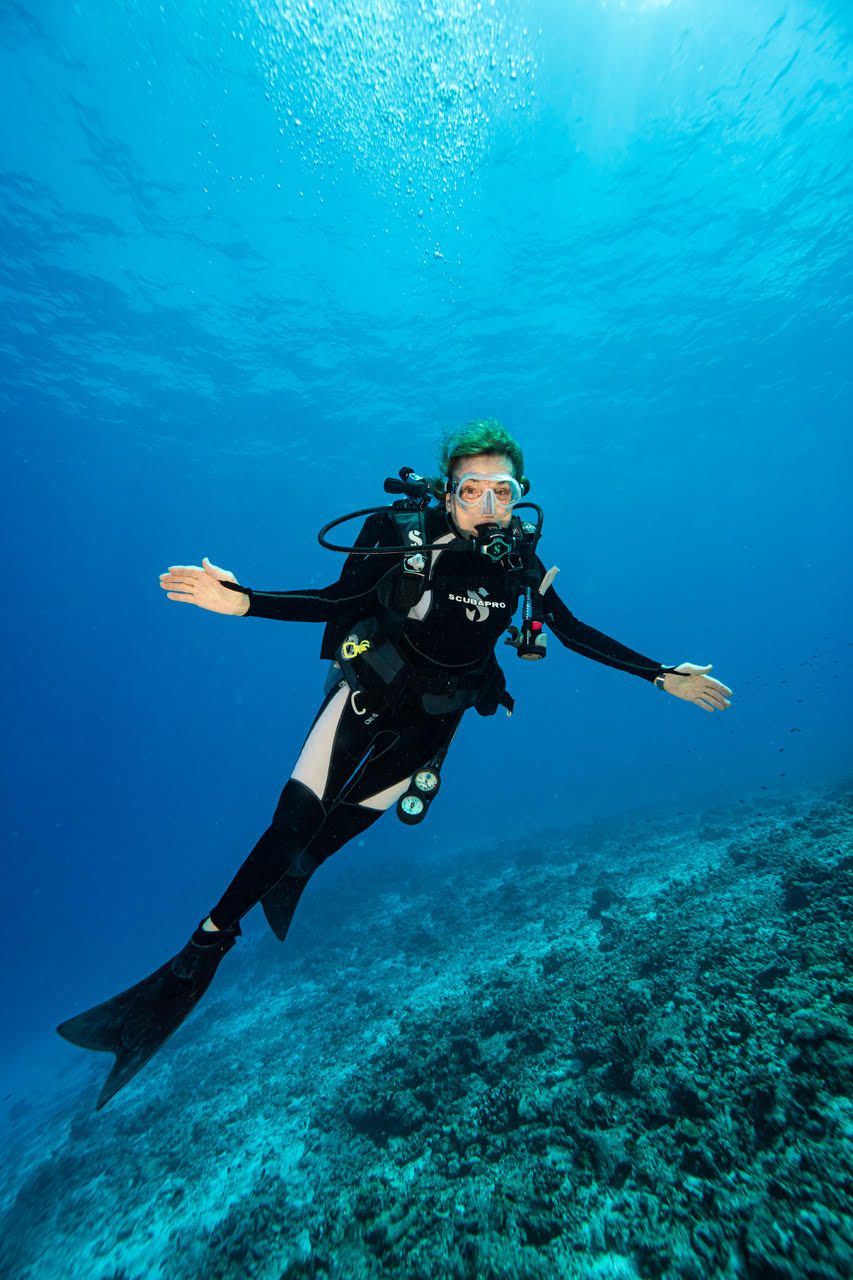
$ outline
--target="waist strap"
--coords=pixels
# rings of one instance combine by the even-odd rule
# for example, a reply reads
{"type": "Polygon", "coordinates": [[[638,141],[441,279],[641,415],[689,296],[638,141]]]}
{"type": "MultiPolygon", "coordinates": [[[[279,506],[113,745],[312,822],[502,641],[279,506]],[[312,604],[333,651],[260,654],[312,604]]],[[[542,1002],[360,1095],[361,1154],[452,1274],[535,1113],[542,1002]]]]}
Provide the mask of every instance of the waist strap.
{"type": "Polygon", "coordinates": [[[441,715],[475,706],[481,714],[490,715],[501,705],[511,712],[515,702],[506,691],[503,673],[493,654],[489,653],[476,667],[461,671],[419,669],[393,641],[374,623],[355,628],[351,636],[339,647],[336,657],[349,686],[362,695],[364,705],[393,711],[403,703],[420,705],[428,714],[441,715]]]}

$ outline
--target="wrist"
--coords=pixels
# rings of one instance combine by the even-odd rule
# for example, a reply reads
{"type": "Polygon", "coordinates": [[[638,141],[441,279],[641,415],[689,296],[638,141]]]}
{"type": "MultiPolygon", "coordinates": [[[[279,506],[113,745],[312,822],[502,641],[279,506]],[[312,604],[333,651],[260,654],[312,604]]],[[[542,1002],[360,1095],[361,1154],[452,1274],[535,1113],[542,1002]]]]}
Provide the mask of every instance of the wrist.
{"type": "Polygon", "coordinates": [[[225,579],[220,579],[220,585],[237,594],[239,598],[235,603],[235,607],[230,611],[232,616],[244,616],[250,612],[251,606],[251,589],[246,588],[235,582],[225,579]]]}

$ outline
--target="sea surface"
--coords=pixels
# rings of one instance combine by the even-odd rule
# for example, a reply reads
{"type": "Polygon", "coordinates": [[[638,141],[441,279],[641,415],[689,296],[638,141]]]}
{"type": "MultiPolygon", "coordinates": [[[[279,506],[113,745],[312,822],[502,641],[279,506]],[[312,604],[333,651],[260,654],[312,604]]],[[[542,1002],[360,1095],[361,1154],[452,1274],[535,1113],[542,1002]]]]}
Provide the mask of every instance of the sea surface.
{"type": "Polygon", "coordinates": [[[853,1273],[853,1038],[850,929],[853,886],[851,375],[853,248],[853,9],[843,0],[179,0],[10,3],[0,6],[0,395],[5,552],[4,885],[0,1035],[0,1275],[15,1280],[462,1278],[545,1280],[842,1280],[853,1273]],[[316,530],[339,514],[388,501],[382,482],[405,466],[434,475],[442,433],[484,416],[498,419],[522,442],[532,498],[546,513],[540,555],[578,618],[657,661],[702,663],[732,691],[731,707],[713,714],[550,641],[546,662],[522,663],[499,645],[516,713],[464,717],[426,823],[405,828],[392,811],[315,873],[283,945],[255,910],[204,1003],[125,1090],[94,1111],[109,1059],[62,1042],[55,1024],[136,982],[178,951],[266,828],[323,694],[319,626],[217,616],[165,598],[159,574],[207,558],[258,590],[324,586],[337,578],[342,558],[318,546],[316,530]]]}

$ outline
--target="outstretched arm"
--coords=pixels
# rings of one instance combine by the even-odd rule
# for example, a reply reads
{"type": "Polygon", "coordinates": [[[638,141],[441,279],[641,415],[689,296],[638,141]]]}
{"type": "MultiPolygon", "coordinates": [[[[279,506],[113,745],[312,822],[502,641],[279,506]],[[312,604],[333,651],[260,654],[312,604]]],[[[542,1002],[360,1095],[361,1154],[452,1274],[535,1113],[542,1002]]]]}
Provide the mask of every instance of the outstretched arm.
{"type": "Polygon", "coordinates": [[[550,628],[564,646],[594,660],[641,677],[651,682],[665,673],[662,664],[631,649],[578,619],[559,596],[553,586],[549,586],[543,597],[546,613],[550,615],[550,628]]]}
{"type": "Polygon", "coordinates": [[[385,573],[391,571],[393,565],[377,563],[378,556],[358,578],[352,575],[326,587],[276,592],[264,592],[238,584],[234,575],[215,566],[205,557],[201,566],[172,566],[168,572],[160,575],[160,585],[167,593],[169,599],[192,604],[210,611],[228,615],[264,617],[278,620],[327,622],[337,614],[338,610],[360,596],[369,595],[385,573]]]}
{"type": "Polygon", "coordinates": [[[352,553],[347,558],[338,581],[326,587],[301,589],[279,592],[263,592],[238,584],[235,575],[214,565],[205,556],[201,566],[173,566],[160,576],[160,584],[171,600],[192,604],[207,610],[227,615],[265,617],[279,620],[328,622],[343,608],[354,600],[371,593],[382,579],[399,565],[397,557],[369,555],[369,547],[381,545],[385,533],[380,520],[374,517],[366,521],[354,545],[366,547],[365,553],[352,553]]]}
{"type": "Polygon", "coordinates": [[[625,646],[611,637],[582,622],[575,616],[550,585],[543,597],[546,612],[551,615],[550,625],[553,632],[565,646],[594,660],[641,677],[653,683],[672,695],[694,703],[706,711],[723,710],[730,705],[726,695],[732,695],[732,690],[706,673],[712,669],[710,664],[705,666],[684,662],[675,667],[668,667],[625,646]]]}

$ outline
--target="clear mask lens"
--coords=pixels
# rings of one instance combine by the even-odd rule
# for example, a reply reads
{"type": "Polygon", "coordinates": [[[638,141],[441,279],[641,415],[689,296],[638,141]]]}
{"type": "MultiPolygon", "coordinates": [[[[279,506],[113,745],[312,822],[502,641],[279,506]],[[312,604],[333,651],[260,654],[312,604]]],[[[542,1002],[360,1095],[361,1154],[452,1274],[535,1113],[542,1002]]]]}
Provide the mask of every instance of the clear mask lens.
{"type": "Polygon", "coordinates": [[[513,506],[521,499],[521,488],[517,480],[507,473],[488,475],[477,473],[467,473],[455,480],[452,489],[457,499],[465,509],[476,510],[490,515],[513,506]]]}

